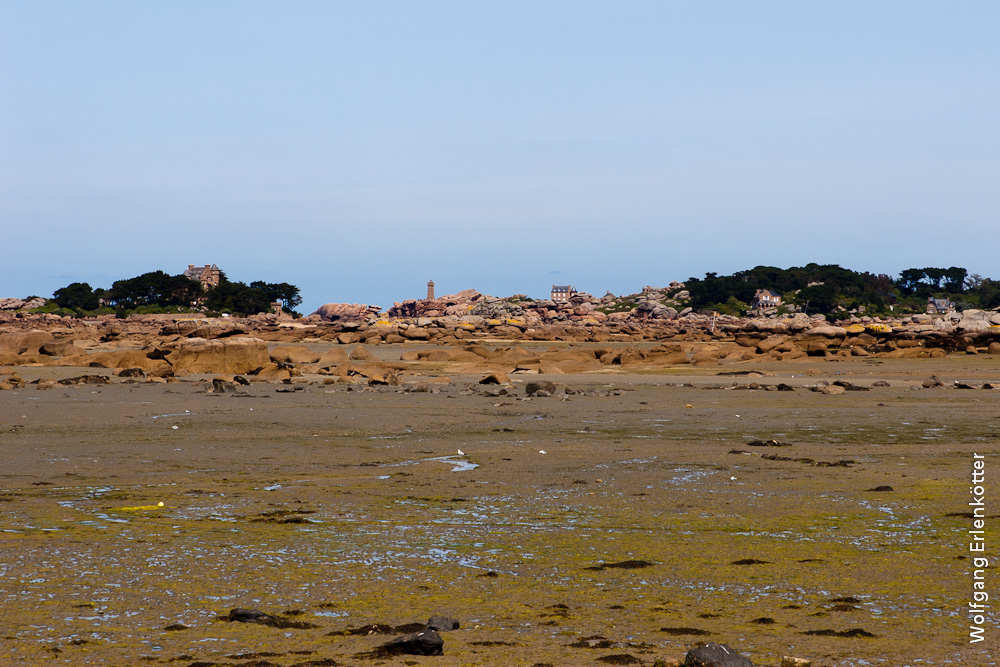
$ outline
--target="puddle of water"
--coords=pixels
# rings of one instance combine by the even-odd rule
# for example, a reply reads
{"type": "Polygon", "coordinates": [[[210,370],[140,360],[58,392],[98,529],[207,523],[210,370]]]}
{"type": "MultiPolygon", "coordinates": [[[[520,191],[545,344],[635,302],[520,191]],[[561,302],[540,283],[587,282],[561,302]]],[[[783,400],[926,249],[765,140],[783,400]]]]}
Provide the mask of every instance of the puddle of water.
{"type": "Polygon", "coordinates": [[[450,456],[434,457],[422,460],[427,461],[441,461],[449,463],[453,466],[452,469],[453,472],[462,472],[472,470],[479,467],[479,464],[472,463],[468,461],[459,459],[459,455],[452,455],[450,456]]]}
{"type": "Polygon", "coordinates": [[[186,411],[185,413],[180,413],[166,414],[156,415],[149,418],[154,419],[169,417],[184,417],[193,416],[198,413],[186,411]]]}
{"type": "MultiPolygon", "coordinates": [[[[389,464],[383,464],[378,467],[398,467],[410,465],[415,465],[421,462],[430,461],[439,461],[449,463],[453,466],[452,472],[465,472],[479,467],[479,465],[460,458],[460,455],[451,455],[445,456],[426,458],[419,461],[407,461],[389,464]]],[[[378,479],[387,479],[389,476],[382,476],[378,479]]]]}

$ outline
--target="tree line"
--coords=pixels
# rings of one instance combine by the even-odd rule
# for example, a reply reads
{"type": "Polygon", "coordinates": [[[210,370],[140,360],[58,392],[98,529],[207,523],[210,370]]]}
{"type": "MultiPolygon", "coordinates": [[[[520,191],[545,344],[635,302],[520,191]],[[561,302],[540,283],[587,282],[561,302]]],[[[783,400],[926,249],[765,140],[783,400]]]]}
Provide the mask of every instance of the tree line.
{"type": "Polygon", "coordinates": [[[205,291],[199,281],[190,279],[183,275],[169,275],[162,271],[154,271],[131,278],[115,281],[109,289],[93,288],[87,282],[74,282],[55,291],[52,300],[58,308],[72,311],[76,314],[112,312],[122,316],[132,313],[173,312],[196,308],[215,312],[245,315],[267,312],[273,302],[280,302],[284,309],[292,312],[302,301],[298,287],[287,283],[271,283],[255,281],[248,284],[232,281],[222,271],[219,284],[205,291]]]}
{"type": "Polygon", "coordinates": [[[853,271],[839,266],[810,263],[802,267],[781,268],[761,266],[724,276],[708,272],[703,279],[690,278],[685,285],[691,297],[689,305],[697,309],[710,309],[734,314],[738,311],[748,309],[757,289],[768,289],[781,295],[783,303],[811,313],[836,314],[863,311],[868,314],[925,312],[928,298],[941,298],[953,301],[958,310],[973,308],[992,308],[1000,306],[1000,282],[974,274],[961,267],[939,268],[935,267],[906,269],[897,279],[888,275],[853,271]]]}

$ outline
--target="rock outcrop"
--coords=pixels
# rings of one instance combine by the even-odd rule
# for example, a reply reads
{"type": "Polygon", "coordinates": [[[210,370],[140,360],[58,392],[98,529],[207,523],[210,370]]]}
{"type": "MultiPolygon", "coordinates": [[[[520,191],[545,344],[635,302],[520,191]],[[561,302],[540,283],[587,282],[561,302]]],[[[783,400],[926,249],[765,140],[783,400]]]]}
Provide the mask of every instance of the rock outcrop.
{"type": "Polygon", "coordinates": [[[337,303],[329,303],[323,305],[312,314],[319,317],[323,320],[336,322],[345,321],[365,321],[369,318],[377,315],[381,310],[378,306],[357,304],[337,303]]]}
{"type": "Polygon", "coordinates": [[[175,372],[182,370],[194,373],[244,374],[267,365],[271,363],[267,345],[262,339],[251,337],[235,337],[217,340],[208,340],[201,338],[184,339],[163,346],[165,357],[175,372]]]}
{"type": "Polygon", "coordinates": [[[0,334],[0,364],[5,365],[11,364],[40,363],[44,355],[40,348],[55,341],[52,334],[46,331],[36,330],[30,330],[22,333],[6,333],[0,334]]]}

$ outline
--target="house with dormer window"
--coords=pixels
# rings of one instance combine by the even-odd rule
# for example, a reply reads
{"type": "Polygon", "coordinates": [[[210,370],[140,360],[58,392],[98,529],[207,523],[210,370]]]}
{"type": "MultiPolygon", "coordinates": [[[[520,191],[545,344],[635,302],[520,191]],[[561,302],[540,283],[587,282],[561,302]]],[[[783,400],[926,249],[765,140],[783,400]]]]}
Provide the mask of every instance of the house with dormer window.
{"type": "Polygon", "coordinates": [[[568,303],[570,298],[575,292],[571,285],[565,285],[561,286],[557,285],[552,285],[550,299],[556,303],[568,303]]]}
{"type": "Polygon", "coordinates": [[[751,309],[757,310],[760,309],[775,308],[781,305],[782,301],[781,295],[769,289],[757,289],[754,295],[751,304],[751,309]]]}

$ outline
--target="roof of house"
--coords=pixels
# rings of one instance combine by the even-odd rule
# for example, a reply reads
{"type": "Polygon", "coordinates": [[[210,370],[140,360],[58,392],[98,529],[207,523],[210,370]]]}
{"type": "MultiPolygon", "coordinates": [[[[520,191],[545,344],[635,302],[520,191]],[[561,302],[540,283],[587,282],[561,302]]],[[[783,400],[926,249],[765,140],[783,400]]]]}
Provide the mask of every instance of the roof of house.
{"type": "Polygon", "coordinates": [[[768,295],[774,297],[780,297],[781,295],[771,290],[767,289],[761,289],[757,290],[757,295],[768,295]]]}
{"type": "Polygon", "coordinates": [[[213,264],[211,265],[197,266],[193,265],[189,265],[189,268],[185,271],[185,275],[194,274],[199,274],[209,269],[214,270],[218,270],[217,265],[213,264]]]}
{"type": "Polygon", "coordinates": [[[552,291],[557,292],[568,292],[572,290],[572,286],[569,285],[563,286],[552,285],[552,291]]]}

